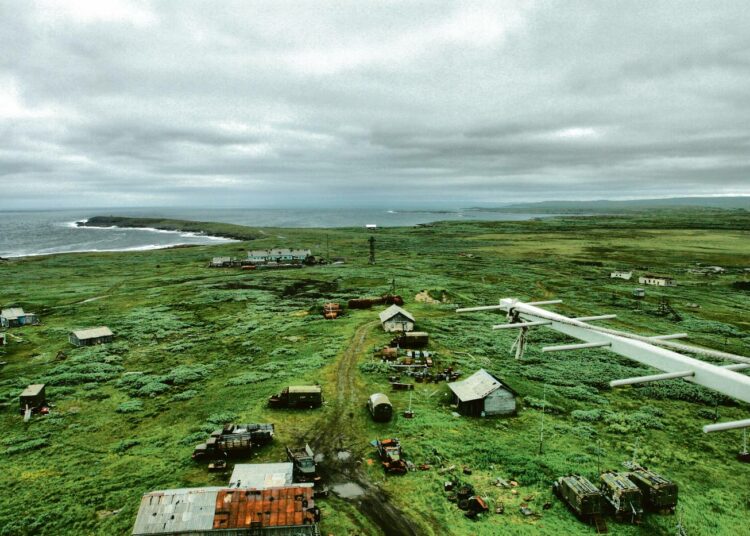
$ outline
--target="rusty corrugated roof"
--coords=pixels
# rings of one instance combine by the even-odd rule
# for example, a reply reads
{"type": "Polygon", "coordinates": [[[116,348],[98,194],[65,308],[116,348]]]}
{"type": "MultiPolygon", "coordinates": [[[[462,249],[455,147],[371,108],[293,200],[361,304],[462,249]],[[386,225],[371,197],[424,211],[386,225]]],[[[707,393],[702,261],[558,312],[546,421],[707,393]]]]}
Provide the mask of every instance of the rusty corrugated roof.
{"type": "Polygon", "coordinates": [[[311,510],[314,506],[312,487],[284,487],[262,490],[252,490],[236,489],[222,490],[217,494],[213,529],[231,529],[302,526],[314,523],[314,514],[311,510]]]}

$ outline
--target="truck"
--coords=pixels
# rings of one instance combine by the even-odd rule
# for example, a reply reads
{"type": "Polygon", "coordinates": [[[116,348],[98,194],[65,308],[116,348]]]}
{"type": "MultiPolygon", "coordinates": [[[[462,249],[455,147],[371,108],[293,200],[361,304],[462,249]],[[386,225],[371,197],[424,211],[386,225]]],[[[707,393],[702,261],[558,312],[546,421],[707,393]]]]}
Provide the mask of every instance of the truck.
{"type": "Polygon", "coordinates": [[[553,493],[571,509],[579,519],[588,522],[593,522],[604,513],[604,498],[601,491],[585,477],[578,475],[568,475],[570,476],[559,477],[553,484],[553,493]]]}
{"type": "Polygon", "coordinates": [[[601,474],[600,490],[608,503],[615,518],[622,521],[628,521],[635,524],[639,524],[643,513],[643,496],[641,490],[628,478],[627,474],[611,471],[601,474]]]}
{"type": "Polygon", "coordinates": [[[644,467],[637,466],[631,471],[628,476],[631,481],[639,488],[643,496],[645,509],[655,512],[664,513],[674,513],[676,508],[678,497],[678,488],[675,483],[644,467]]]}
{"type": "Polygon", "coordinates": [[[210,437],[225,438],[232,436],[245,436],[249,437],[254,446],[259,446],[266,445],[272,441],[274,436],[274,425],[270,423],[254,423],[250,424],[227,424],[221,429],[214,431],[210,437]]]}
{"type": "Polygon", "coordinates": [[[270,397],[268,403],[269,407],[276,408],[313,408],[322,406],[322,390],[320,386],[289,386],[279,393],[270,397]]]}
{"type": "Polygon", "coordinates": [[[249,434],[241,435],[237,434],[224,437],[211,437],[204,443],[197,445],[194,449],[192,456],[193,460],[197,461],[212,460],[220,460],[234,457],[247,456],[252,452],[253,444],[249,434]]]}
{"type": "Polygon", "coordinates": [[[373,420],[377,422],[387,422],[391,420],[393,412],[392,404],[386,395],[382,393],[375,393],[368,398],[367,407],[372,416],[373,420]]]}
{"type": "Polygon", "coordinates": [[[308,443],[303,447],[298,447],[294,448],[286,447],[287,457],[289,461],[293,463],[293,473],[295,482],[310,482],[317,483],[322,478],[318,475],[313,451],[308,443]]]}
{"type": "Polygon", "coordinates": [[[397,474],[405,474],[407,471],[407,465],[403,457],[402,451],[399,440],[395,438],[376,440],[376,445],[381,462],[386,473],[397,474]]]}

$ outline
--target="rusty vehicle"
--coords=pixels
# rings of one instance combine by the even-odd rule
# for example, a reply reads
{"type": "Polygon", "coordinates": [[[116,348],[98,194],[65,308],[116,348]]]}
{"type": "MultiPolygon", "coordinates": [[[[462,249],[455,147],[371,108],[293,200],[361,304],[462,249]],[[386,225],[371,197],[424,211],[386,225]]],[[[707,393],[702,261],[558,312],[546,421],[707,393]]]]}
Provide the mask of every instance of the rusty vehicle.
{"type": "Polygon", "coordinates": [[[323,315],[325,319],[336,319],[342,314],[342,310],[340,304],[333,302],[323,304],[323,315]]]}
{"type": "Polygon", "coordinates": [[[390,401],[386,395],[382,393],[375,393],[368,398],[367,407],[374,421],[379,422],[387,422],[391,420],[393,413],[393,407],[390,401]]]}
{"type": "Polygon", "coordinates": [[[268,403],[269,407],[276,408],[314,408],[322,406],[322,390],[320,386],[291,386],[287,387],[281,392],[270,397],[268,403]]]}
{"type": "Polygon", "coordinates": [[[398,356],[398,348],[392,347],[385,347],[380,350],[380,356],[383,361],[393,361],[397,360],[398,356]]]}
{"type": "Polygon", "coordinates": [[[556,496],[567,505],[570,510],[581,520],[591,523],[604,514],[604,498],[601,491],[585,477],[577,475],[571,475],[558,478],[553,484],[553,491],[556,496]]]}
{"type": "Polygon", "coordinates": [[[460,501],[458,507],[465,511],[465,516],[471,519],[475,518],[479,515],[489,511],[489,507],[484,499],[479,496],[475,495],[465,500],[465,509],[463,507],[464,503],[460,501]]]}
{"type": "Polygon", "coordinates": [[[396,382],[391,382],[390,384],[393,390],[398,391],[402,391],[413,390],[414,388],[414,384],[410,383],[396,382]]]}
{"type": "Polygon", "coordinates": [[[396,305],[400,306],[404,304],[404,302],[401,296],[389,294],[385,294],[376,298],[358,298],[350,299],[347,304],[349,309],[369,309],[374,305],[396,305]]]}
{"type": "Polygon", "coordinates": [[[224,438],[231,436],[248,436],[252,442],[256,447],[270,443],[274,437],[274,425],[270,423],[253,423],[251,424],[227,424],[221,429],[212,432],[211,437],[224,438]]]}
{"type": "Polygon", "coordinates": [[[675,483],[646,468],[638,466],[628,473],[628,478],[641,490],[643,497],[643,504],[645,508],[650,511],[662,513],[674,513],[677,505],[678,497],[678,488],[675,483]]]}
{"type": "Polygon", "coordinates": [[[404,474],[408,471],[406,462],[403,458],[403,455],[399,440],[396,438],[389,438],[387,439],[377,440],[376,445],[382,464],[386,473],[397,474],[404,474]]]}
{"type": "Polygon", "coordinates": [[[630,480],[626,474],[613,471],[602,473],[601,478],[600,489],[609,506],[615,518],[621,521],[625,521],[636,524],[640,523],[643,512],[643,495],[640,489],[630,480]]]}
{"type": "Polygon", "coordinates": [[[292,448],[286,446],[287,458],[293,465],[294,482],[311,482],[316,483],[322,479],[318,474],[316,465],[314,452],[308,443],[305,446],[292,448]]]}
{"type": "Polygon", "coordinates": [[[195,447],[191,458],[196,461],[215,460],[220,460],[229,458],[244,457],[249,456],[253,448],[253,443],[249,436],[245,435],[234,435],[225,437],[211,437],[204,443],[200,444],[195,447]]]}

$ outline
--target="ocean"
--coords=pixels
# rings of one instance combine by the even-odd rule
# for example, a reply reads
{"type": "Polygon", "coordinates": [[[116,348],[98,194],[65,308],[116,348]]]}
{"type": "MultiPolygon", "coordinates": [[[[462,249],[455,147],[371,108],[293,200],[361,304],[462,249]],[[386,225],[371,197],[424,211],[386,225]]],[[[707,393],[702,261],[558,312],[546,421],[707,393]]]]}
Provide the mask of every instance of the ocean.
{"type": "Polygon", "coordinates": [[[532,214],[510,214],[477,209],[431,211],[427,210],[347,209],[198,209],[176,208],[122,209],[109,208],[53,211],[0,211],[0,256],[4,258],[77,252],[147,250],[187,244],[220,244],[231,240],[191,233],[163,231],[151,229],[96,228],[78,227],[74,223],[97,215],[106,216],[158,217],[229,223],[259,227],[293,227],[316,228],[357,227],[372,223],[382,227],[405,226],[444,220],[525,220],[550,215],[532,214]]]}

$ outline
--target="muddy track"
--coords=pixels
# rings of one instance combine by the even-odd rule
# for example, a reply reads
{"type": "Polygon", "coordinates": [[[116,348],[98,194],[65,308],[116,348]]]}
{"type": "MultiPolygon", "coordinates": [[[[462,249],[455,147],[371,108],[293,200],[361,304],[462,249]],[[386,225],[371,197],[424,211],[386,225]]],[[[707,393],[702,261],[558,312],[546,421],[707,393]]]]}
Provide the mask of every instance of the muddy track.
{"type": "Polygon", "coordinates": [[[318,452],[325,456],[325,478],[331,483],[353,482],[363,489],[363,494],[350,499],[357,504],[358,510],[386,535],[401,536],[416,536],[420,534],[402,512],[391,504],[386,494],[376,485],[371,482],[361,467],[361,461],[367,452],[367,438],[358,437],[350,422],[360,410],[358,406],[363,397],[356,390],[356,380],[358,360],[364,349],[364,343],[368,333],[379,322],[375,321],[359,326],[349,344],[339,359],[336,370],[336,399],[329,399],[333,406],[333,411],[322,421],[317,424],[306,436],[313,438],[310,442],[318,452]],[[344,449],[352,455],[345,459],[340,459],[338,455],[344,449]]]}

